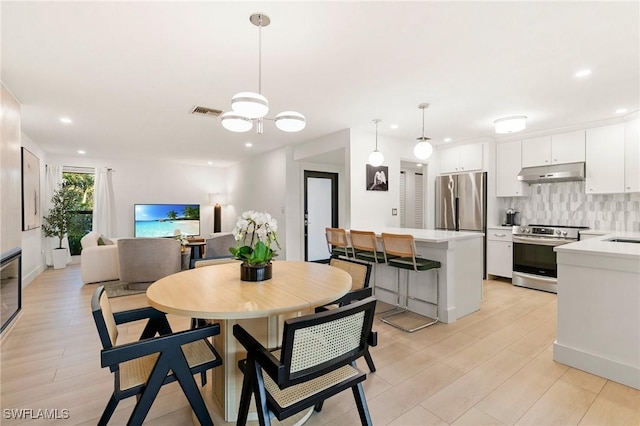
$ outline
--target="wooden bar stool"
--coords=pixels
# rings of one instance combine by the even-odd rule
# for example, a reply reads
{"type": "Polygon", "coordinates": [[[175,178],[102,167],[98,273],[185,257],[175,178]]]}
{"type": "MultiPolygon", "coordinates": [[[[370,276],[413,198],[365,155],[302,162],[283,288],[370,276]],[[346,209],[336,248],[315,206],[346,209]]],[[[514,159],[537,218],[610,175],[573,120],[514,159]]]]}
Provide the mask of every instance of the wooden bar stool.
{"type": "Polygon", "coordinates": [[[346,231],[342,228],[325,228],[325,233],[328,249],[331,257],[338,257],[343,256],[349,258],[353,257],[353,249],[350,244],[346,231]]]}
{"type": "Polygon", "coordinates": [[[351,230],[349,232],[354,255],[356,259],[365,261],[373,265],[374,287],[377,282],[376,268],[376,264],[386,263],[384,252],[378,249],[376,236],[374,232],[368,231],[351,230]]]}
{"type": "Polygon", "coordinates": [[[439,270],[442,264],[437,261],[422,258],[417,256],[416,251],[415,242],[412,235],[404,234],[396,234],[382,233],[382,237],[384,248],[385,259],[388,265],[394,267],[398,268],[397,291],[397,301],[396,308],[386,312],[387,314],[381,317],[381,321],[409,333],[416,331],[435,324],[439,321],[438,309],[439,293],[439,270]],[[408,311],[408,299],[417,300],[435,306],[436,312],[435,319],[424,323],[412,328],[407,328],[398,323],[391,320],[389,318],[403,313],[408,311]],[[411,270],[418,272],[435,270],[436,276],[436,298],[435,302],[413,297],[409,295],[409,273],[411,270]],[[404,306],[400,306],[400,269],[406,270],[406,287],[404,297],[404,306]]]}

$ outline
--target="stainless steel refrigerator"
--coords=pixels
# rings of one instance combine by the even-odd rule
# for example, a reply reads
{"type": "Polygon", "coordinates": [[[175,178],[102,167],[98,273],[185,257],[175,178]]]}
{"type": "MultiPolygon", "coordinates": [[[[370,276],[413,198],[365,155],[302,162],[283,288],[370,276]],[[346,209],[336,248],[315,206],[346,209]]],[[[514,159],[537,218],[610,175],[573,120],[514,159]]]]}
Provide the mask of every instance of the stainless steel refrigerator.
{"type": "MultiPolygon", "coordinates": [[[[436,178],[436,203],[435,228],[441,230],[481,232],[485,234],[483,245],[483,258],[486,272],[486,220],[487,197],[486,193],[487,177],[487,172],[477,172],[452,175],[443,175],[436,178]]],[[[485,272],[483,276],[487,277],[485,272]]]]}

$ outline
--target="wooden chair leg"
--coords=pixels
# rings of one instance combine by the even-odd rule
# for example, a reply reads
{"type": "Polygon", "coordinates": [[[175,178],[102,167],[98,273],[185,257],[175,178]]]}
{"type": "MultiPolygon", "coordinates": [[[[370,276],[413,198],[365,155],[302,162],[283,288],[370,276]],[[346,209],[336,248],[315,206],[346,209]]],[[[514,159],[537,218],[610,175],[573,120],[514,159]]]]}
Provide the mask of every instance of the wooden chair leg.
{"type": "Polygon", "coordinates": [[[249,363],[245,364],[244,375],[239,405],[238,416],[236,423],[237,426],[245,426],[247,421],[250,405],[254,379],[252,375],[253,370],[248,364],[249,363]]]}
{"type": "Polygon", "coordinates": [[[352,388],[352,390],[357,407],[359,414],[360,419],[363,426],[372,426],[373,424],[369,412],[368,407],[361,382],[352,388]]]}
{"type": "Polygon", "coordinates": [[[376,370],[376,368],[371,355],[369,351],[367,349],[364,354],[365,360],[371,373],[375,372],[376,370]]]}
{"type": "Polygon", "coordinates": [[[250,368],[254,369],[255,378],[254,382],[254,392],[256,407],[258,414],[258,418],[260,426],[271,426],[270,419],[270,415],[267,403],[266,393],[261,368],[254,360],[250,368]]]}
{"type": "Polygon", "coordinates": [[[213,426],[213,422],[209,414],[207,407],[192,375],[187,362],[183,355],[179,354],[171,364],[171,368],[175,374],[178,381],[193,410],[202,426],[213,426]]]}
{"type": "Polygon", "coordinates": [[[169,363],[168,355],[164,353],[159,356],[159,357],[151,373],[143,392],[137,402],[127,424],[129,426],[138,425],[142,425],[150,409],[152,404],[156,397],[170,368],[169,363]]]}
{"type": "Polygon", "coordinates": [[[106,426],[114,412],[118,404],[119,400],[116,399],[115,394],[112,395],[101,417],[98,422],[98,426],[106,426]]]}

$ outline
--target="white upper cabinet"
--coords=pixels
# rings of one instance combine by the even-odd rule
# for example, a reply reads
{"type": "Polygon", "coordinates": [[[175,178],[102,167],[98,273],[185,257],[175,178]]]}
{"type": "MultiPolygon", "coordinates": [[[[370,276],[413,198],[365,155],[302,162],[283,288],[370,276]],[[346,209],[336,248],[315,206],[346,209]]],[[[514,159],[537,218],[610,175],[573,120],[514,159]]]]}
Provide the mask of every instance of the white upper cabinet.
{"type": "Polygon", "coordinates": [[[586,194],[605,193],[619,193],[624,192],[625,182],[625,123],[621,123],[586,130],[586,179],[585,190],[586,194]]]}
{"type": "Polygon", "coordinates": [[[521,144],[517,142],[496,143],[496,197],[528,196],[529,190],[529,185],[524,182],[518,180],[517,177],[521,169],[521,144]]]}
{"type": "Polygon", "coordinates": [[[483,144],[477,143],[479,144],[473,144],[443,149],[440,152],[440,173],[453,173],[480,170],[483,168],[483,144]]]}
{"type": "Polygon", "coordinates": [[[522,167],[530,167],[550,165],[551,163],[551,136],[545,136],[543,137],[539,137],[522,140],[522,167]]]}
{"type": "Polygon", "coordinates": [[[640,192],[640,119],[636,119],[625,123],[625,152],[624,156],[625,160],[624,166],[625,176],[625,184],[624,188],[625,192],[640,192]]]}
{"type": "Polygon", "coordinates": [[[527,167],[544,166],[554,164],[561,164],[579,162],[585,162],[585,131],[582,130],[541,137],[526,139],[522,140],[522,166],[527,167]]]}
{"type": "Polygon", "coordinates": [[[584,129],[579,131],[576,131],[559,134],[551,136],[551,164],[561,164],[579,162],[585,162],[585,133],[584,129]]]}

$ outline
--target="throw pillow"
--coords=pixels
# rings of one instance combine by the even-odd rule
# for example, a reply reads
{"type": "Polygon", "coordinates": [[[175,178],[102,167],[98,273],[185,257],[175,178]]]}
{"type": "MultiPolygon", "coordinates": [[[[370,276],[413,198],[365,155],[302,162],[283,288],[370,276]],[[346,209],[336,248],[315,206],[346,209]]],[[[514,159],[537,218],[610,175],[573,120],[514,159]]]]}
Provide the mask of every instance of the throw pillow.
{"type": "Polygon", "coordinates": [[[98,246],[102,246],[106,244],[105,243],[102,236],[100,236],[97,241],[98,245],[98,246]]]}
{"type": "Polygon", "coordinates": [[[110,239],[103,236],[100,238],[102,238],[104,245],[114,245],[114,242],[110,239]]]}

